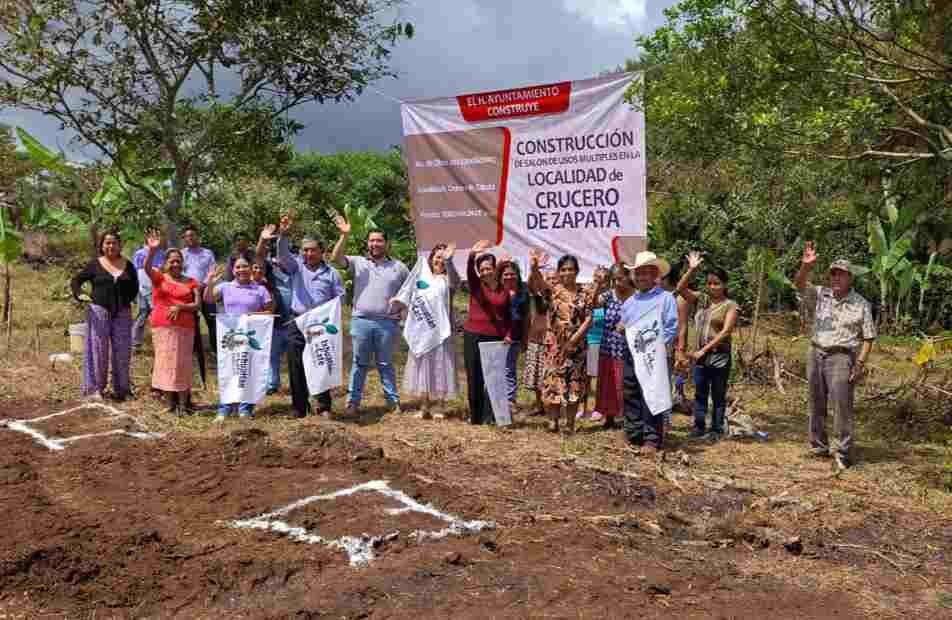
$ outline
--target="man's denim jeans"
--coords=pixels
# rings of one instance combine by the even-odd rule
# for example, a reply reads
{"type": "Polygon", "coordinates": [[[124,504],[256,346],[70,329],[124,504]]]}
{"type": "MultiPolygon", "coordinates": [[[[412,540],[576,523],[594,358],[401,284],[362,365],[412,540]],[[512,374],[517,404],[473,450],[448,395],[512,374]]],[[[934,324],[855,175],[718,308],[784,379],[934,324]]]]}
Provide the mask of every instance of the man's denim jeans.
{"type": "Polygon", "coordinates": [[[353,360],[349,388],[349,404],[356,406],[360,404],[365,383],[372,359],[375,361],[386,398],[389,403],[399,403],[399,396],[396,383],[396,375],[392,360],[394,347],[400,332],[398,321],[391,319],[371,319],[355,316],[351,321],[351,331],[353,350],[353,360]]]}

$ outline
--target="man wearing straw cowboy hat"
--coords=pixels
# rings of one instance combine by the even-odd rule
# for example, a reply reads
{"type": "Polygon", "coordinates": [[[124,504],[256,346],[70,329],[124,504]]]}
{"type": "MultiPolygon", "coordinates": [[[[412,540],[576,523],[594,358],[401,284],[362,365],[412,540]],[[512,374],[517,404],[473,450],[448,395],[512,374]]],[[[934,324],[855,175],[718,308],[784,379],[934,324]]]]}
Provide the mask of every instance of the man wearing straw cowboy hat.
{"type": "Polygon", "coordinates": [[[815,309],[807,363],[810,447],[809,456],[824,457],[833,456],[836,467],[840,470],[850,467],[853,429],[853,402],[855,385],[862,378],[865,363],[877,333],[869,303],[852,288],[852,266],[848,260],[840,259],[833,262],[829,268],[831,287],[812,286],[808,281],[818,256],[812,242],[806,242],[800,268],[794,281],[801,293],[804,308],[815,309]],[[834,418],[834,442],[829,445],[825,425],[828,399],[832,401],[834,418]]]}
{"type": "MultiPolygon", "coordinates": [[[[678,323],[677,303],[673,295],[656,284],[658,280],[666,275],[671,270],[668,262],[648,250],[637,254],[633,265],[627,265],[631,270],[636,292],[623,303],[618,329],[623,332],[626,328],[633,325],[648,313],[660,308],[661,320],[661,337],[665,345],[670,344],[677,335],[678,323]]],[[[652,456],[663,447],[664,411],[652,413],[646,401],[646,391],[664,389],[670,401],[670,387],[668,373],[662,373],[655,377],[656,382],[664,383],[664,386],[644,384],[647,378],[636,373],[634,359],[630,350],[626,350],[624,369],[624,431],[628,442],[633,449],[647,456],[652,456]]]]}

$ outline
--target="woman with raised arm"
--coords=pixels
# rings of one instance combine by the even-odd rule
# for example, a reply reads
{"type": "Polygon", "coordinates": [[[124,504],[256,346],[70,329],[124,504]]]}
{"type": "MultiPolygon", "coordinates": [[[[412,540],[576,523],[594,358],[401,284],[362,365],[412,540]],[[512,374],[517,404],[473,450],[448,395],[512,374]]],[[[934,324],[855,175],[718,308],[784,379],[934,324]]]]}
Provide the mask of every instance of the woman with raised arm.
{"type": "Polygon", "coordinates": [[[528,306],[529,298],[527,286],[523,282],[519,265],[508,256],[503,256],[497,266],[497,277],[498,285],[510,295],[510,315],[512,323],[511,336],[512,342],[506,362],[506,372],[507,394],[511,407],[515,408],[518,393],[519,381],[517,368],[519,352],[526,349],[525,337],[528,325],[528,306]]]}
{"type": "Polygon", "coordinates": [[[693,376],[695,388],[694,428],[688,436],[694,438],[705,437],[708,402],[709,395],[713,403],[713,412],[708,439],[715,440],[723,438],[728,386],[732,357],[731,335],[738,318],[737,304],[727,296],[728,274],[722,269],[715,267],[710,268],[706,276],[706,291],[698,292],[690,288],[691,279],[704,261],[699,252],[690,252],[687,257],[689,267],[678,282],[677,290],[687,302],[695,306],[695,329],[698,348],[687,356],[694,364],[693,376]]]}
{"type": "Polygon", "coordinates": [[[130,377],[131,332],[132,327],[131,306],[138,293],[138,279],[134,265],[121,255],[121,240],[117,232],[106,232],[99,238],[99,257],[89,262],[82,271],[71,280],[72,296],[79,301],[83,284],[89,282],[91,286],[90,303],[87,313],[87,325],[82,386],[83,395],[93,400],[101,400],[107,384],[111,356],[111,371],[113,398],[123,400],[131,394],[130,377]]]}
{"type": "MultiPolygon", "coordinates": [[[[455,397],[458,391],[456,369],[456,340],[451,330],[450,335],[438,346],[419,356],[409,351],[403,377],[403,392],[420,400],[420,414],[423,419],[432,419],[431,407],[434,401],[445,401],[455,397]]],[[[455,323],[453,317],[453,298],[461,282],[460,278],[453,264],[453,257],[455,253],[455,244],[446,244],[440,243],[433,247],[428,258],[429,266],[434,278],[435,295],[446,299],[448,304],[447,313],[452,327],[455,323]],[[442,296],[440,288],[447,290],[447,294],[442,296]]],[[[403,305],[402,301],[395,298],[390,303],[403,305]]]]}
{"type": "Polygon", "coordinates": [[[577,283],[579,268],[577,259],[571,255],[564,255],[557,263],[558,282],[552,286],[544,279],[541,269],[548,261],[548,257],[539,250],[533,249],[529,253],[531,272],[529,283],[530,292],[544,295],[549,308],[546,359],[546,366],[543,383],[543,403],[551,419],[551,430],[558,432],[560,414],[564,407],[567,433],[574,433],[576,413],[587,382],[585,337],[592,321],[592,312],[607,280],[607,272],[602,266],[596,270],[592,285],[582,286],[577,283]]]}
{"type": "Polygon", "coordinates": [[[186,277],[183,272],[184,258],[180,249],[172,248],[167,250],[165,263],[160,271],[152,267],[153,256],[161,246],[161,237],[157,231],[147,231],[146,240],[148,254],[143,269],[153,284],[153,308],[151,319],[153,333],[154,361],[152,387],[168,394],[169,413],[192,412],[191,392],[193,372],[192,365],[192,353],[195,334],[196,312],[200,307],[199,284],[196,280],[186,277]]]}
{"type": "Polygon", "coordinates": [[[496,260],[493,254],[484,252],[492,245],[488,240],[481,240],[474,245],[469,255],[467,266],[467,282],[470,295],[468,319],[464,326],[464,360],[467,376],[470,417],[471,424],[489,424],[495,421],[484,380],[479,346],[480,342],[494,342],[502,340],[511,343],[511,328],[510,295],[498,285],[496,277],[496,260]]]}
{"type": "Polygon", "coordinates": [[[621,309],[623,304],[635,291],[629,268],[622,262],[618,262],[610,269],[610,278],[613,283],[613,288],[602,295],[604,314],[603,339],[599,350],[598,379],[596,398],[596,410],[605,417],[605,428],[616,428],[615,418],[623,414],[624,367],[625,353],[628,346],[624,335],[616,330],[621,317],[621,309]]]}
{"type": "MultiPolygon", "coordinates": [[[[246,258],[239,256],[233,262],[233,277],[231,281],[221,282],[224,270],[217,266],[210,275],[204,290],[204,303],[209,304],[221,304],[224,314],[232,315],[253,314],[270,314],[273,308],[272,298],[266,287],[254,279],[252,266],[246,258]]],[[[219,402],[217,421],[224,421],[236,407],[240,418],[252,418],[254,414],[254,403],[231,403],[219,402]]]]}

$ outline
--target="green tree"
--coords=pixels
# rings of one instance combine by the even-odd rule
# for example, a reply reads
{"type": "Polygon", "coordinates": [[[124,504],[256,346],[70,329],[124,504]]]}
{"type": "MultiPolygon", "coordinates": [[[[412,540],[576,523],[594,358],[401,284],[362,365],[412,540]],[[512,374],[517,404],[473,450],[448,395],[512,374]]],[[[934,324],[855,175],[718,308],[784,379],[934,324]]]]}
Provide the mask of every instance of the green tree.
{"type": "Polygon", "coordinates": [[[392,253],[404,261],[415,261],[415,239],[408,206],[407,174],[403,157],[397,149],[386,152],[345,152],[334,154],[305,153],[295,157],[288,169],[288,179],[301,189],[315,213],[315,218],[320,219],[319,213],[323,214],[320,233],[332,244],[338,233],[330,218],[335,212],[344,213],[355,227],[349,243],[348,253],[364,253],[367,228],[376,228],[387,232],[392,253]]]}
{"type": "Polygon", "coordinates": [[[392,74],[388,66],[390,48],[401,38],[413,35],[409,24],[382,21],[401,0],[301,0],[287,1],[219,0],[35,0],[7,3],[0,9],[0,103],[37,111],[56,118],[84,142],[95,147],[116,166],[126,183],[150,195],[131,171],[144,167],[136,161],[136,148],[142,139],[154,145],[174,170],[168,200],[161,206],[172,240],[177,236],[174,224],[191,183],[211,165],[214,152],[228,151],[237,130],[252,138],[261,126],[270,128],[290,108],[308,102],[354,99],[370,82],[392,74]]]}

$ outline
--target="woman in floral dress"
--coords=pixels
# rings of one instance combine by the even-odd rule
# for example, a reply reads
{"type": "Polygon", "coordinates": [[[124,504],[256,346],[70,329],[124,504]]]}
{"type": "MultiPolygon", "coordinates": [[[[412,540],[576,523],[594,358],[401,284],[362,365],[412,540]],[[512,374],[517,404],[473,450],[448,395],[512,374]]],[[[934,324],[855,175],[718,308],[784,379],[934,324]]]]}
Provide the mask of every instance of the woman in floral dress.
{"type": "Polygon", "coordinates": [[[592,311],[607,281],[607,271],[600,267],[596,271],[592,285],[583,286],[576,283],[579,270],[577,258],[570,255],[563,256],[557,263],[558,282],[552,286],[547,282],[540,270],[548,261],[548,257],[537,249],[529,252],[531,271],[529,285],[531,292],[544,295],[549,308],[549,322],[546,340],[546,367],[543,380],[542,399],[547,412],[551,418],[551,430],[558,431],[560,414],[564,406],[566,430],[574,434],[575,415],[587,382],[586,363],[586,348],[581,346],[592,320],[592,311]]]}

